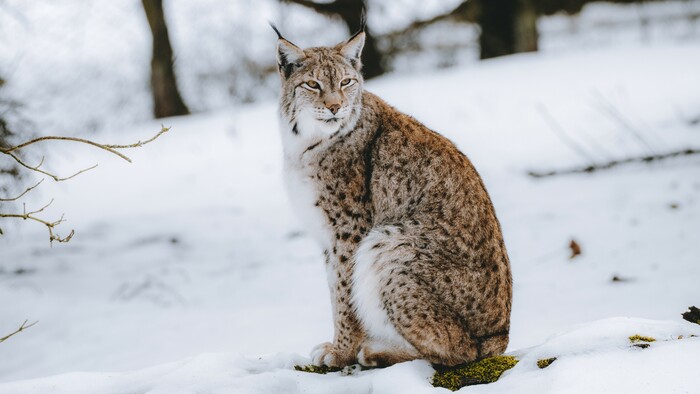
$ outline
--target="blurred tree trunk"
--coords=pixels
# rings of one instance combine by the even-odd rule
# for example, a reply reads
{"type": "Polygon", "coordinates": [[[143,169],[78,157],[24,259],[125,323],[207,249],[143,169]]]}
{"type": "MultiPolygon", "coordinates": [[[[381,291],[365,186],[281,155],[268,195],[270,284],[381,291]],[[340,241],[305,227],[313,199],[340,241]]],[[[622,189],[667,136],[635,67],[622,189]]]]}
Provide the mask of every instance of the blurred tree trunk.
{"type": "Polygon", "coordinates": [[[189,114],[189,110],[182,99],[178,89],[173,68],[173,53],[169,38],[162,4],[162,0],[142,0],[143,5],[153,37],[153,52],[151,64],[151,84],[154,101],[154,114],[156,118],[189,114]]]}
{"type": "MultiPolygon", "coordinates": [[[[4,118],[5,113],[4,102],[1,94],[0,97],[0,148],[6,148],[11,145],[7,141],[11,133],[8,126],[6,121],[4,118]]],[[[5,83],[4,79],[0,76],[0,93],[5,83]]]]}
{"type": "MultiPolygon", "coordinates": [[[[362,54],[363,72],[364,76],[368,79],[384,74],[385,70],[382,53],[379,50],[375,38],[371,33],[369,27],[365,26],[365,44],[362,54]]],[[[351,34],[358,32],[362,26],[362,18],[363,12],[367,9],[365,0],[336,0],[338,14],[343,20],[351,34]]]]}
{"type": "MultiPolygon", "coordinates": [[[[9,141],[10,138],[13,134],[9,127],[7,119],[5,118],[10,110],[11,103],[3,97],[2,90],[5,84],[5,80],[0,76],[0,148],[7,148],[12,146],[9,141]]],[[[0,166],[0,174],[6,173],[6,170],[0,166]]]]}
{"type": "Polygon", "coordinates": [[[481,26],[480,45],[480,58],[485,59],[522,52],[536,51],[538,35],[536,23],[537,19],[537,13],[532,0],[481,0],[479,5],[480,11],[477,17],[477,23],[481,26]]]}
{"type": "MultiPolygon", "coordinates": [[[[2,90],[5,84],[5,80],[0,76],[0,148],[8,148],[12,145],[10,139],[16,135],[10,128],[9,122],[6,116],[12,111],[12,107],[15,103],[6,99],[2,93],[2,90]]],[[[13,162],[11,164],[5,163],[0,164],[0,191],[7,192],[10,188],[11,183],[21,178],[17,164],[13,162]]]]}
{"type": "MultiPolygon", "coordinates": [[[[282,0],[284,1],[302,5],[310,8],[321,14],[340,17],[343,21],[351,34],[358,32],[362,25],[362,18],[363,10],[367,10],[366,0],[336,0],[326,3],[320,3],[310,0],[282,0]]],[[[363,75],[367,80],[385,73],[384,56],[378,48],[376,40],[369,27],[365,26],[365,43],[361,59],[363,64],[363,75]]]]}
{"type": "Polygon", "coordinates": [[[515,49],[515,53],[530,52],[536,52],[538,49],[538,42],[539,36],[537,26],[538,13],[537,12],[534,0],[518,0],[519,10],[516,19],[515,38],[516,36],[515,49]]]}

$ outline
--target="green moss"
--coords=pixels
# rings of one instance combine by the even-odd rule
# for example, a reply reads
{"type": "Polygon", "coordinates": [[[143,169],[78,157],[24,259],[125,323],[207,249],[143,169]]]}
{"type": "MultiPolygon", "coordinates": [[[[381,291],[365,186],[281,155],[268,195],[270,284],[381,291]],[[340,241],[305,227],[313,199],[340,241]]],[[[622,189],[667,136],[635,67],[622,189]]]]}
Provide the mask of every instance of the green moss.
{"type": "Polygon", "coordinates": [[[436,371],[433,377],[432,383],[434,387],[442,387],[450,390],[455,391],[464,386],[491,383],[497,381],[503,373],[516,365],[518,361],[514,356],[495,356],[471,363],[452,367],[442,367],[436,366],[436,371]]]}
{"type": "Polygon", "coordinates": [[[553,358],[541,359],[537,361],[537,366],[541,369],[547,368],[549,366],[558,358],[555,357],[551,357],[553,358]]]}
{"type": "Polygon", "coordinates": [[[322,374],[326,374],[330,372],[337,372],[342,370],[342,368],[334,367],[330,367],[323,365],[319,366],[313,365],[299,366],[301,365],[295,365],[294,368],[297,371],[312,373],[322,374]]]}
{"type": "Polygon", "coordinates": [[[638,334],[636,334],[629,337],[630,342],[634,343],[639,342],[653,342],[657,341],[652,337],[642,336],[638,334]]]}

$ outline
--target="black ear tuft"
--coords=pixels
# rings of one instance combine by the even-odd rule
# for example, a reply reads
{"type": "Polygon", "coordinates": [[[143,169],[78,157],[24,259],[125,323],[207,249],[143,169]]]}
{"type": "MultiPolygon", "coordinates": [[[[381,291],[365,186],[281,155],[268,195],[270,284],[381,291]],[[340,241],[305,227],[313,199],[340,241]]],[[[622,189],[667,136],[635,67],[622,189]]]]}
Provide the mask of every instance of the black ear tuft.
{"type": "Polygon", "coordinates": [[[361,58],[362,50],[364,46],[366,35],[365,28],[366,30],[366,16],[364,4],[362,7],[360,29],[351,37],[346,41],[339,44],[335,47],[350,63],[356,70],[360,71],[362,67],[361,58]]]}
{"type": "Polygon", "coordinates": [[[367,9],[363,2],[362,7],[360,11],[360,28],[351,36],[353,37],[348,38],[347,42],[349,42],[353,40],[358,36],[363,33],[367,30],[367,9]]]}
{"type": "Polygon", "coordinates": [[[277,49],[277,59],[279,72],[285,79],[289,78],[295,69],[301,66],[300,63],[305,56],[303,50],[292,43],[283,37],[275,25],[271,22],[268,23],[278,36],[277,49]]]}
{"type": "Polygon", "coordinates": [[[365,32],[366,30],[367,18],[366,12],[366,8],[364,4],[363,3],[361,9],[360,22],[360,26],[358,30],[347,40],[348,42],[352,40],[358,36],[360,34],[365,32]]]}
{"type": "Polygon", "coordinates": [[[268,23],[270,26],[275,32],[278,36],[278,39],[284,39],[284,38],[281,34],[277,27],[270,21],[268,21],[268,23]]]}
{"type": "Polygon", "coordinates": [[[366,8],[364,2],[363,2],[361,6],[361,20],[359,32],[365,32],[366,28],[367,16],[366,12],[366,8]]]}

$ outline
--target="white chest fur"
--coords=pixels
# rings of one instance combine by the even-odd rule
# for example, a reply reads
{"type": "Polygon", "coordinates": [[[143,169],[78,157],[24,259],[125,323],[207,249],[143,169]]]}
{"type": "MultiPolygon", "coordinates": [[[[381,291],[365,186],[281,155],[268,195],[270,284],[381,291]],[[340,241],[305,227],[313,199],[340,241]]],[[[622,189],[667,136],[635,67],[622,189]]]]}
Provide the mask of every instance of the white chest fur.
{"type": "Polygon", "coordinates": [[[296,129],[285,120],[281,118],[281,128],[284,153],[284,177],[287,191],[296,215],[304,224],[305,228],[325,251],[330,247],[332,233],[327,218],[317,205],[319,183],[315,177],[316,171],[314,164],[314,157],[319,150],[323,149],[323,145],[337,129],[337,125],[328,125],[314,119],[305,111],[301,111],[297,118],[296,129]],[[312,151],[308,148],[312,146],[317,148],[312,151]]]}
{"type": "Polygon", "coordinates": [[[309,233],[321,246],[325,250],[330,247],[331,237],[331,231],[326,217],[316,205],[318,197],[317,186],[309,169],[301,167],[299,163],[290,163],[287,159],[285,162],[285,184],[291,202],[296,215],[302,222],[309,233]]]}

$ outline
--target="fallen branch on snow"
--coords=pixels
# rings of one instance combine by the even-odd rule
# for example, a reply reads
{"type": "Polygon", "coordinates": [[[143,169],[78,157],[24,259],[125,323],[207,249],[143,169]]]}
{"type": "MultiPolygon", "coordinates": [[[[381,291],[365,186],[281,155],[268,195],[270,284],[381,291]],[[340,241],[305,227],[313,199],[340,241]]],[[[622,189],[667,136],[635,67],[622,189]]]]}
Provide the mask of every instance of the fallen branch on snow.
{"type": "Polygon", "coordinates": [[[627,164],[638,163],[650,163],[655,161],[659,161],[672,158],[700,154],[700,149],[688,148],[686,149],[660,154],[656,154],[637,157],[633,157],[622,159],[609,161],[609,162],[597,164],[592,164],[585,166],[558,170],[544,171],[529,171],[528,175],[535,178],[539,178],[580,173],[591,173],[597,171],[605,170],[627,164]]]}

